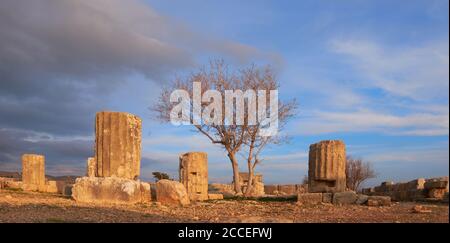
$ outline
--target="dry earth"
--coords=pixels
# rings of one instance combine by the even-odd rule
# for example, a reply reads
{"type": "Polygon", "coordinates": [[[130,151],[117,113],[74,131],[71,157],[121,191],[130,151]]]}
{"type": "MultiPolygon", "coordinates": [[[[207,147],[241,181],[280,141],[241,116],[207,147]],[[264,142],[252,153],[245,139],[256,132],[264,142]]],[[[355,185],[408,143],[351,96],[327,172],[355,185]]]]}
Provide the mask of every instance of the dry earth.
{"type": "Polygon", "coordinates": [[[315,206],[298,206],[294,201],[280,201],[228,200],[212,201],[197,203],[184,207],[169,207],[154,203],[128,206],[114,205],[96,205],[76,202],[70,198],[54,194],[25,192],[8,190],[0,190],[0,222],[50,222],[54,223],[65,222],[296,222],[300,223],[307,222],[444,222],[449,223],[449,211],[448,204],[395,203],[390,207],[344,206],[321,205],[315,206]],[[427,212],[421,213],[412,213],[412,208],[417,205],[423,205],[427,212]]]}

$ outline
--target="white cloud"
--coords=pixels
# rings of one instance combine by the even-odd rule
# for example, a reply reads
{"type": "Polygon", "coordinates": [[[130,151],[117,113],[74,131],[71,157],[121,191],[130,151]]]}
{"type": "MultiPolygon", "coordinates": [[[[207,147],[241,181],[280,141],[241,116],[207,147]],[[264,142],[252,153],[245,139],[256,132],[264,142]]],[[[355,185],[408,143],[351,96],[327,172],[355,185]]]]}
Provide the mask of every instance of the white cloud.
{"type": "Polygon", "coordinates": [[[312,112],[311,116],[303,119],[299,119],[291,129],[298,134],[309,134],[307,135],[339,132],[382,132],[395,135],[420,135],[424,136],[441,135],[449,135],[449,112],[443,113],[415,113],[404,115],[396,115],[368,110],[357,110],[355,111],[342,111],[338,112],[328,111],[318,111],[312,112]]]}
{"type": "Polygon", "coordinates": [[[347,40],[332,40],[331,47],[333,51],[346,57],[355,68],[359,71],[361,76],[368,79],[367,86],[379,88],[392,95],[410,98],[416,100],[423,100],[432,99],[438,97],[448,97],[449,77],[449,51],[448,40],[439,41],[435,41],[422,46],[405,47],[399,48],[386,47],[370,41],[364,41],[351,39],[347,40]]]}

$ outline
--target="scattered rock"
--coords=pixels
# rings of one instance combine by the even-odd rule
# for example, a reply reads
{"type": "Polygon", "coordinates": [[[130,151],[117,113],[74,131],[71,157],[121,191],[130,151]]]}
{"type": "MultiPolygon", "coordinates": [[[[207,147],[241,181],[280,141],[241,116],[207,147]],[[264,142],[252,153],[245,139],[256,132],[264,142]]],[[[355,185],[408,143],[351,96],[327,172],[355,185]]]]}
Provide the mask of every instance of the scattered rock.
{"type": "Polygon", "coordinates": [[[223,194],[208,194],[208,199],[211,200],[222,200],[223,198],[223,194]]]}
{"type": "Polygon", "coordinates": [[[299,193],[298,196],[297,203],[301,205],[309,205],[320,204],[322,201],[322,193],[299,193]]]}
{"type": "Polygon", "coordinates": [[[358,194],[357,197],[356,204],[361,205],[367,203],[367,202],[369,198],[369,196],[362,194],[358,194]]]}
{"type": "Polygon", "coordinates": [[[369,196],[367,201],[367,205],[370,206],[391,206],[391,198],[387,196],[369,196]]]}
{"type": "Polygon", "coordinates": [[[322,202],[325,203],[332,203],[333,193],[323,193],[322,196],[322,202]]]}
{"type": "Polygon", "coordinates": [[[414,213],[430,213],[433,212],[429,209],[426,209],[424,206],[420,205],[417,205],[413,207],[411,211],[414,213]]]}
{"type": "Polygon", "coordinates": [[[167,180],[163,179],[165,180],[159,180],[156,184],[156,197],[157,201],[163,204],[182,205],[180,206],[188,205],[190,202],[188,195],[184,186],[184,185],[176,181],[167,180]]]}
{"type": "Polygon", "coordinates": [[[354,204],[356,201],[358,196],[357,195],[354,191],[345,191],[347,192],[342,192],[334,193],[333,198],[333,204],[337,205],[354,204]]]}

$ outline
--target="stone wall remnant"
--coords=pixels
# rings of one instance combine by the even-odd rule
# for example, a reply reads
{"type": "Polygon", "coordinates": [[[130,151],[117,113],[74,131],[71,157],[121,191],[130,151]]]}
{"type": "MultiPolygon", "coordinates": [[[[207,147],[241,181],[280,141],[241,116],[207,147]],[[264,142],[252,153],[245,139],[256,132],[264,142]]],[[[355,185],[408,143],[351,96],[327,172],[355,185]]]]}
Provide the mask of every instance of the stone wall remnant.
{"type": "Polygon", "coordinates": [[[346,177],[345,173],[346,163],[346,151],[344,142],[339,140],[326,140],[315,144],[310,145],[309,155],[308,186],[309,192],[344,192],[346,188],[346,177]]]}
{"type": "Polygon", "coordinates": [[[208,166],[207,153],[201,152],[191,152],[183,154],[179,157],[179,176],[180,182],[184,185],[189,196],[190,200],[195,201],[208,200],[208,166]]]}

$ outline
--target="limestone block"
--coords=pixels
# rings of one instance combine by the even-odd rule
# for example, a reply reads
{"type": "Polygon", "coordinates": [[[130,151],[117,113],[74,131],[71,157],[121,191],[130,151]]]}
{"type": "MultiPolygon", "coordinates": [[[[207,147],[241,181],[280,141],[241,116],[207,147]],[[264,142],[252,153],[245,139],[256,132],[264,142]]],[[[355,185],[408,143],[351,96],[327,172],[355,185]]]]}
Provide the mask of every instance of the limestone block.
{"type": "Polygon", "coordinates": [[[57,181],[51,180],[46,182],[46,188],[45,192],[50,193],[60,193],[62,194],[66,183],[63,181],[57,181]]]}
{"type": "Polygon", "coordinates": [[[347,192],[342,192],[334,193],[333,196],[333,204],[338,205],[352,204],[356,203],[357,198],[358,198],[356,193],[352,191],[345,191],[347,192]]]}
{"type": "Polygon", "coordinates": [[[43,155],[31,154],[23,154],[22,157],[22,175],[23,189],[29,191],[45,191],[46,187],[45,182],[45,158],[43,155]]]}
{"type": "Polygon", "coordinates": [[[195,201],[208,200],[208,172],[207,157],[207,153],[199,152],[190,152],[184,154],[180,156],[179,167],[179,175],[180,181],[185,187],[189,196],[190,200],[195,201]]]}
{"type": "Polygon", "coordinates": [[[122,112],[110,112],[104,111],[96,113],[96,119],[95,130],[96,134],[95,147],[95,158],[96,170],[95,175],[99,177],[110,177],[114,176],[129,179],[137,179],[140,174],[141,142],[141,119],[134,115],[122,112]]]}
{"type": "Polygon", "coordinates": [[[278,185],[264,185],[264,190],[265,194],[274,195],[276,194],[274,193],[278,191],[278,185]]]}
{"type": "Polygon", "coordinates": [[[297,202],[298,204],[303,205],[310,205],[319,204],[322,202],[323,198],[322,193],[299,193],[298,195],[297,202]]]}
{"type": "Polygon", "coordinates": [[[357,199],[355,203],[359,205],[361,205],[367,203],[367,202],[369,198],[369,196],[367,195],[362,194],[358,194],[357,197],[357,199]]]}
{"type": "Polygon", "coordinates": [[[333,193],[322,193],[322,202],[325,203],[332,203],[333,193]]]}
{"type": "Polygon", "coordinates": [[[72,196],[77,202],[100,203],[120,203],[129,204],[150,202],[150,185],[144,182],[116,177],[82,177],[76,179],[76,183],[72,186],[72,196]]]}
{"type": "Polygon", "coordinates": [[[447,188],[448,191],[448,183],[449,185],[448,177],[444,177],[442,178],[437,178],[427,179],[424,186],[426,190],[427,189],[443,189],[447,188]]]}
{"type": "Polygon", "coordinates": [[[308,171],[309,189],[308,187],[309,192],[341,192],[346,190],[346,178],[345,174],[346,160],[345,144],[341,141],[337,140],[327,140],[314,144],[310,145],[309,156],[309,167],[308,171]]]}
{"type": "Polygon", "coordinates": [[[293,185],[280,185],[278,186],[278,190],[281,194],[286,195],[293,195],[297,194],[297,190],[296,185],[292,184],[293,185]]]}
{"type": "Polygon", "coordinates": [[[443,199],[446,192],[445,188],[433,188],[428,190],[428,197],[430,198],[434,198],[443,199]]]}
{"type": "Polygon", "coordinates": [[[87,167],[86,176],[89,177],[95,177],[96,175],[96,170],[97,168],[96,161],[94,157],[89,157],[87,160],[87,167]]]}
{"type": "Polygon", "coordinates": [[[189,197],[185,188],[183,184],[179,182],[175,181],[168,180],[162,179],[164,180],[159,180],[156,184],[156,197],[157,201],[163,204],[179,205],[180,206],[188,205],[190,202],[189,197]]]}
{"type": "Polygon", "coordinates": [[[222,200],[224,198],[223,195],[224,194],[208,194],[208,199],[211,200],[222,200]]]}
{"type": "Polygon", "coordinates": [[[367,201],[367,205],[370,206],[391,206],[391,198],[387,196],[369,196],[368,200],[367,201]]]}

